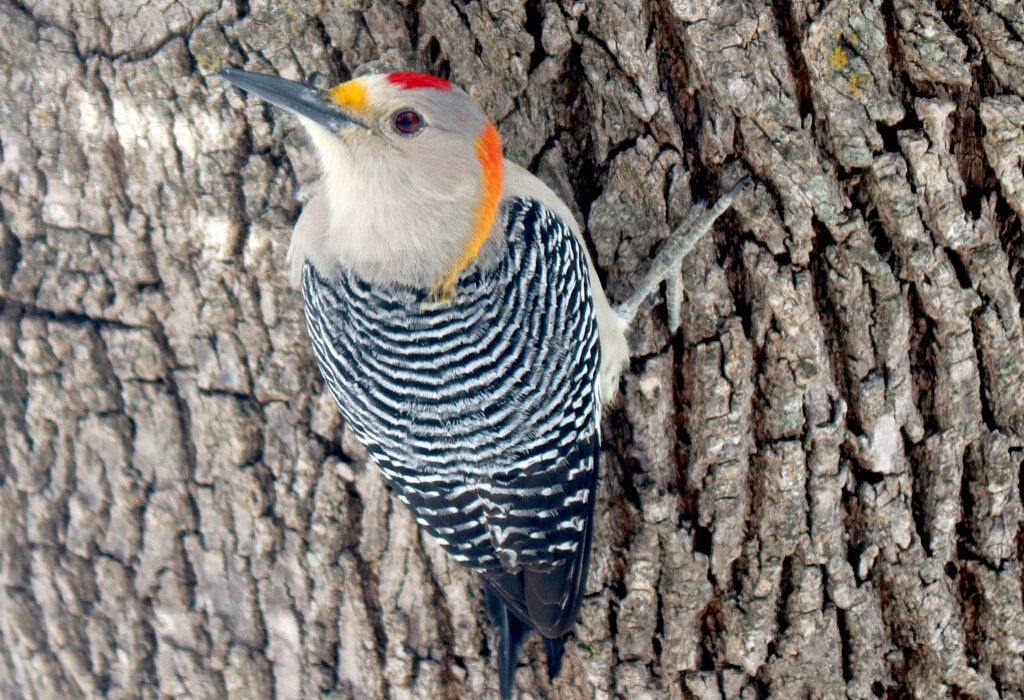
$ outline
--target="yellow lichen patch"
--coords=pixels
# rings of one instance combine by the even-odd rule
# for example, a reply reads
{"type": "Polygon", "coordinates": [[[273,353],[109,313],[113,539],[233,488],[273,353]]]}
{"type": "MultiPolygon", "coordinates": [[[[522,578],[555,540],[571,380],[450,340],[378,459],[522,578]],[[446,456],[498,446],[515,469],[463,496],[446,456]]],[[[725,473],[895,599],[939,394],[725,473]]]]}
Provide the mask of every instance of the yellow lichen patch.
{"type": "Polygon", "coordinates": [[[842,69],[848,62],[848,58],[846,52],[841,46],[837,45],[831,53],[828,58],[830,64],[833,69],[838,70],[842,69]]]}
{"type": "Polygon", "coordinates": [[[867,76],[860,73],[852,73],[849,77],[847,86],[856,100],[860,98],[860,87],[866,82],[867,76]]]}
{"type": "Polygon", "coordinates": [[[365,86],[360,79],[354,79],[338,85],[327,91],[330,96],[339,106],[356,113],[364,113],[367,103],[367,91],[365,86]]]}
{"type": "Polygon", "coordinates": [[[832,37],[833,39],[838,40],[842,38],[843,34],[841,30],[839,29],[835,29],[832,33],[832,37]]]}
{"type": "Polygon", "coordinates": [[[199,53],[195,55],[197,63],[203,68],[210,71],[216,71],[220,69],[224,63],[224,60],[220,57],[212,57],[204,53],[199,53]]]}

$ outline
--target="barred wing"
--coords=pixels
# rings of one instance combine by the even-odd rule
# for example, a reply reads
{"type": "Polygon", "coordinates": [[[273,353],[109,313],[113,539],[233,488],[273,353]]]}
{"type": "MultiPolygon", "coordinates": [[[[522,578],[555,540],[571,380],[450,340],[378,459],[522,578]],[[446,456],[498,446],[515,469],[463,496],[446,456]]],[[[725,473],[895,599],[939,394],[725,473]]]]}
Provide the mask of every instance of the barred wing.
{"type": "Polygon", "coordinates": [[[421,525],[457,559],[478,570],[516,614],[548,636],[561,633],[572,622],[585,577],[597,466],[600,350],[585,253],[576,237],[550,211],[532,200],[515,200],[505,209],[507,251],[495,269],[462,277],[451,305],[428,305],[426,290],[375,286],[345,271],[329,281],[307,262],[302,279],[308,327],[323,375],[347,422],[421,525]]]}

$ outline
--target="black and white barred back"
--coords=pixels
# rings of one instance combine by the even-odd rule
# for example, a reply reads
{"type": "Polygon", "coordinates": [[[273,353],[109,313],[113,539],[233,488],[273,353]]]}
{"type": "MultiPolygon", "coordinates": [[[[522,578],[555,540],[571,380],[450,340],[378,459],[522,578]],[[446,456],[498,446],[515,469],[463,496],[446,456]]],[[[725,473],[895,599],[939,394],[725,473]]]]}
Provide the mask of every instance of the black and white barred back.
{"type": "Polygon", "coordinates": [[[572,232],[546,208],[533,200],[515,199],[504,207],[507,247],[497,267],[462,275],[450,304],[430,304],[427,290],[371,284],[344,269],[329,283],[307,261],[301,280],[308,328],[323,375],[348,424],[418,521],[453,557],[484,574],[525,621],[537,617],[531,605],[556,604],[554,634],[572,621],[584,581],[596,479],[600,406],[598,383],[600,349],[585,252],[572,232]],[[531,601],[524,573],[541,583],[543,601],[531,601]]]}

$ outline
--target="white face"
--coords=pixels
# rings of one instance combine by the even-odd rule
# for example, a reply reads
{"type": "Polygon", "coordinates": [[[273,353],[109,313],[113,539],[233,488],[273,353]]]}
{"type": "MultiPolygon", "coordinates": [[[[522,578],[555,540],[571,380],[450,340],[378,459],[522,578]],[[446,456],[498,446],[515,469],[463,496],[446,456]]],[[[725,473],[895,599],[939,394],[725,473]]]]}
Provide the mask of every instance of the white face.
{"type": "Polygon", "coordinates": [[[329,246],[336,247],[339,259],[370,278],[379,278],[402,266],[395,279],[420,286],[432,285],[451,271],[481,226],[481,207],[497,207],[497,202],[484,206],[488,176],[483,163],[497,161],[500,190],[500,149],[494,141],[490,154],[486,150],[486,131],[494,129],[478,105],[462,90],[445,82],[416,74],[369,75],[327,90],[325,97],[353,121],[345,122],[334,132],[299,114],[321,156],[331,232],[329,246]]]}
{"type": "Polygon", "coordinates": [[[308,85],[228,67],[218,74],[233,84],[298,116],[320,155],[323,168],[323,187],[297,222],[290,253],[297,266],[309,259],[325,274],[343,265],[371,280],[431,287],[449,294],[459,273],[471,264],[485,265],[485,253],[496,248],[492,232],[500,200],[504,167],[497,130],[467,93],[446,81],[419,73],[396,73],[364,76],[322,92],[308,85]]]}
{"type": "Polygon", "coordinates": [[[441,207],[448,199],[478,193],[482,176],[475,142],[487,122],[479,106],[459,88],[450,85],[446,90],[429,87],[408,88],[390,81],[388,75],[371,75],[348,82],[326,92],[342,112],[359,121],[344,123],[335,134],[303,120],[321,156],[325,175],[328,181],[357,178],[373,185],[386,201],[374,195],[362,204],[401,207],[413,194],[425,204],[432,201],[441,207]]]}
{"type": "MultiPolygon", "coordinates": [[[[341,111],[350,115],[381,137],[394,140],[396,144],[406,143],[408,139],[435,138],[447,135],[469,141],[475,139],[488,120],[480,108],[461,88],[444,80],[420,74],[394,73],[364,76],[339,85],[327,91],[327,99],[335,103],[341,111]]],[[[344,139],[353,129],[344,129],[338,133],[344,139]]]]}

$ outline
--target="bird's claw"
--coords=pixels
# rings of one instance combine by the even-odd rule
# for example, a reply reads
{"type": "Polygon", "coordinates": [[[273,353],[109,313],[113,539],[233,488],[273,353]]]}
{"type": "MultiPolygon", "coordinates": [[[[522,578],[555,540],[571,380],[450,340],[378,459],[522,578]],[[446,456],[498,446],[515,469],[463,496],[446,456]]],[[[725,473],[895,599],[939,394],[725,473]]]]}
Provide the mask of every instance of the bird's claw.
{"type": "Polygon", "coordinates": [[[617,311],[628,323],[633,320],[640,305],[662,282],[666,282],[666,293],[668,309],[668,321],[671,332],[675,332],[680,324],[679,309],[682,295],[681,260],[712,227],[714,223],[731,205],[735,194],[749,180],[749,176],[744,176],[738,181],[709,208],[705,202],[697,202],[659,251],[645,277],[628,298],[617,307],[617,311]]]}

